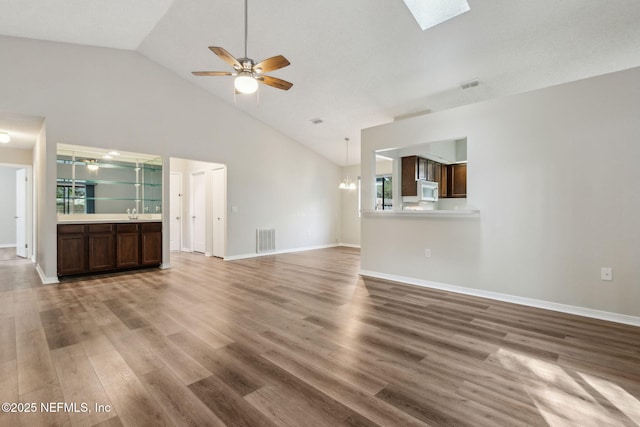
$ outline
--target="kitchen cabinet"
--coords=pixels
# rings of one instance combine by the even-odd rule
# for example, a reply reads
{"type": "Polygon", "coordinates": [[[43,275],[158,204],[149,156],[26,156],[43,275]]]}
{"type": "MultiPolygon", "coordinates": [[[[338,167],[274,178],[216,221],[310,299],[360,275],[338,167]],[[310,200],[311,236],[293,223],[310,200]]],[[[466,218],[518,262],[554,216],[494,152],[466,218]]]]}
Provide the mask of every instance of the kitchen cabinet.
{"type": "Polygon", "coordinates": [[[162,224],[158,222],[143,222],[141,223],[108,223],[86,224],[59,224],[57,228],[58,234],[58,256],[57,263],[59,276],[77,275],[111,271],[116,271],[146,267],[159,266],[162,261],[162,224]]]}
{"type": "Polygon", "coordinates": [[[402,181],[401,186],[402,192],[401,196],[417,196],[417,189],[416,180],[425,180],[440,183],[442,174],[441,169],[446,166],[435,161],[417,156],[407,156],[402,158],[402,181]]]}
{"type": "Polygon", "coordinates": [[[467,197],[467,164],[453,164],[448,166],[448,197],[455,198],[462,198],[467,197]]]}
{"type": "Polygon", "coordinates": [[[404,196],[417,196],[417,187],[416,182],[419,178],[419,164],[417,156],[408,156],[406,157],[402,157],[402,172],[401,195],[404,196]]]}

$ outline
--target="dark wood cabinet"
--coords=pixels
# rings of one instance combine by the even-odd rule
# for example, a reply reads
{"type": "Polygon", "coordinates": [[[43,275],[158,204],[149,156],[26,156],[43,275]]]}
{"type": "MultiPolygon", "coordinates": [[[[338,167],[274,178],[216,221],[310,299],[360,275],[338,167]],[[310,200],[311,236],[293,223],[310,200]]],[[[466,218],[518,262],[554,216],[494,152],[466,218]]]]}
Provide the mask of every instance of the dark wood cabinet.
{"type": "Polygon", "coordinates": [[[111,223],[89,224],[58,224],[58,276],[74,275],[139,268],[144,267],[159,266],[162,261],[162,224],[158,222],[148,223],[111,223]]]}
{"type": "Polygon", "coordinates": [[[402,192],[401,196],[417,196],[417,180],[424,179],[434,182],[438,182],[439,186],[438,198],[463,198],[467,197],[467,164],[456,164],[446,165],[433,160],[424,158],[417,156],[407,156],[401,158],[402,170],[401,176],[402,180],[401,186],[402,192]]]}
{"type": "Polygon", "coordinates": [[[417,196],[417,187],[416,182],[418,178],[418,156],[408,156],[406,157],[402,157],[402,175],[401,196],[417,196]]]}
{"type": "Polygon", "coordinates": [[[448,166],[449,171],[448,176],[449,180],[448,193],[448,197],[455,198],[463,198],[467,196],[467,164],[454,164],[448,166]]]}
{"type": "Polygon", "coordinates": [[[162,242],[161,223],[149,223],[145,224],[141,224],[141,265],[157,265],[161,263],[162,257],[162,242]]]}
{"type": "Polygon", "coordinates": [[[77,224],[68,224],[70,225],[58,226],[57,257],[57,265],[58,275],[67,275],[84,273],[87,269],[87,262],[85,236],[85,225],[77,224]]]}
{"type": "Polygon", "coordinates": [[[88,271],[92,272],[107,271],[115,268],[115,237],[113,224],[91,224],[87,226],[88,228],[88,234],[87,238],[88,248],[88,271]]]}
{"type": "Polygon", "coordinates": [[[119,268],[130,268],[140,266],[140,249],[139,240],[140,240],[138,224],[117,224],[117,230],[116,239],[117,243],[116,258],[116,266],[119,268]]]}

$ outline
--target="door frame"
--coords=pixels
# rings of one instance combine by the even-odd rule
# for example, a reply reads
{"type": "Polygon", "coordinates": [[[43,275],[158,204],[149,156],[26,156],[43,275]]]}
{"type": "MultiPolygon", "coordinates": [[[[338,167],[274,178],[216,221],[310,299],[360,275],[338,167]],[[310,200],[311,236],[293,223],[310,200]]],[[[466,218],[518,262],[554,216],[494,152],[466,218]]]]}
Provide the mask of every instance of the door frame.
{"type": "MultiPolygon", "coordinates": [[[[179,180],[179,190],[180,194],[178,202],[179,202],[179,211],[177,214],[180,218],[179,231],[180,235],[179,238],[179,248],[177,252],[183,251],[183,246],[184,238],[183,240],[184,230],[184,205],[182,196],[184,192],[183,187],[183,176],[182,172],[171,171],[169,176],[174,175],[178,176],[179,180]]],[[[171,178],[168,186],[170,186],[169,191],[170,192],[169,199],[169,214],[172,218],[176,213],[171,211],[171,199],[172,195],[171,190],[171,178]]],[[[169,238],[170,252],[171,250],[171,218],[169,224],[170,240],[169,238]]]]}
{"type": "Polygon", "coordinates": [[[212,221],[213,225],[212,236],[212,256],[222,258],[226,257],[227,239],[226,240],[227,232],[227,170],[226,165],[212,170],[212,221]],[[217,228],[215,224],[217,218],[215,213],[217,204],[221,204],[221,219],[222,223],[221,236],[217,235],[217,228]],[[221,183],[221,195],[219,195],[219,201],[215,196],[215,179],[216,173],[221,173],[222,182],[221,183]],[[221,253],[216,250],[216,240],[218,239],[222,240],[221,253]]]}
{"type": "Polygon", "coordinates": [[[33,262],[35,262],[35,255],[37,252],[35,247],[36,243],[35,225],[36,221],[35,207],[36,203],[33,182],[33,166],[29,164],[13,163],[0,163],[0,166],[10,168],[16,171],[20,169],[25,169],[25,173],[27,180],[25,199],[26,212],[25,225],[25,240],[27,243],[26,259],[29,259],[33,262]]]}
{"type": "MultiPolygon", "coordinates": [[[[203,177],[204,191],[205,201],[203,204],[205,211],[204,219],[205,235],[205,249],[202,253],[206,254],[207,239],[206,237],[207,221],[207,217],[206,213],[207,209],[206,199],[207,191],[207,178],[206,170],[202,169],[203,170],[194,170],[189,173],[190,177],[190,219],[193,220],[195,212],[194,201],[195,203],[194,190],[194,181],[193,177],[196,175],[202,175],[203,177]]],[[[193,221],[190,221],[190,252],[196,252],[194,246],[195,246],[195,242],[194,238],[195,234],[195,229],[193,221]]]]}

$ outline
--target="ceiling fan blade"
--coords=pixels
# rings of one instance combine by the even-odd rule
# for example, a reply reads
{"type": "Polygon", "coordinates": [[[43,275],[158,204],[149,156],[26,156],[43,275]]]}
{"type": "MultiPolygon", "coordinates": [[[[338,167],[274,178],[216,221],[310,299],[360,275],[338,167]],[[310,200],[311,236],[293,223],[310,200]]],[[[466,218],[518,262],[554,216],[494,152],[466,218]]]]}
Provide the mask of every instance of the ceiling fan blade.
{"type": "Polygon", "coordinates": [[[291,88],[293,84],[287,81],[277,78],[269,76],[261,76],[256,79],[265,84],[281,90],[287,90],[291,88]]]}
{"type": "Polygon", "coordinates": [[[257,64],[253,67],[256,72],[266,73],[275,70],[286,67],[291,64],[283,55],[279,55],[264,60],[257,64]],[[260,71],[256,70],[260,68],[260,71]]]}
{"type": "Polygon", "coordinates": [[[234,74],[230,72],[214,71],[193,71],[192,74],[196,76],[225,76],[232,75],[234,74]]]}
{"type": "Polygon", "coordinates": [[[216,47],[210,46],[209,49],[219,57],[226,62],[236,69],[242,68],[242,66],[238,60],[222,47],[216,47]]]}

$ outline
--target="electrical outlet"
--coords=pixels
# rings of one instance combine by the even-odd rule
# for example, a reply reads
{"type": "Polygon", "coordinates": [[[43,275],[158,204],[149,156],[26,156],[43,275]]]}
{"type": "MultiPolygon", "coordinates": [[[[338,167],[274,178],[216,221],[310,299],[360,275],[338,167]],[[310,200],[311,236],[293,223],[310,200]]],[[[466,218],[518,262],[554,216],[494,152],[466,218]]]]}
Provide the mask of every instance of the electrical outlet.
{"type": "Polygon", "coordinates": [[[606,281],[612,281],[612,277],[613,271],[612,273],[612,268],[606,267],[602,267],[601,270],[601,280],[606,281]]]}
{"type": "Polygon", "coordinates": [[[426,249],[425,250],[424,256],[427,258],[430,258],[431,256],[431,250],[432,249],[428,248],[426,249]]]}

